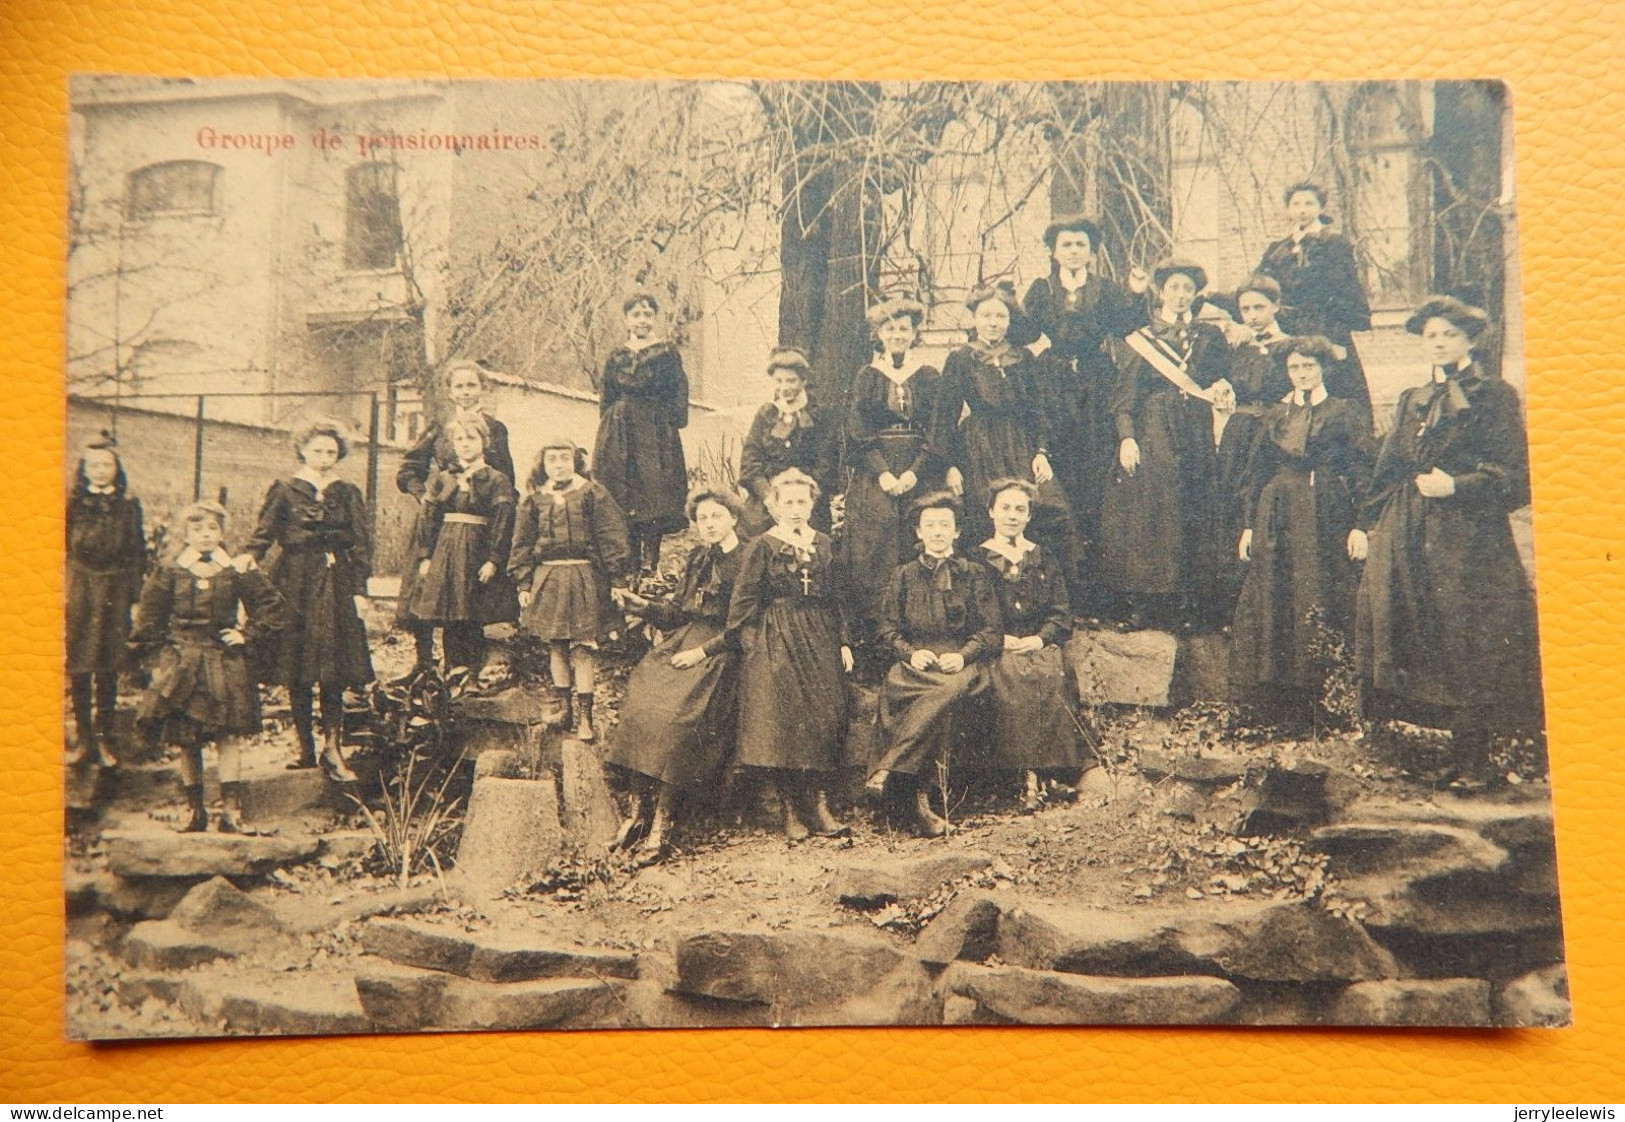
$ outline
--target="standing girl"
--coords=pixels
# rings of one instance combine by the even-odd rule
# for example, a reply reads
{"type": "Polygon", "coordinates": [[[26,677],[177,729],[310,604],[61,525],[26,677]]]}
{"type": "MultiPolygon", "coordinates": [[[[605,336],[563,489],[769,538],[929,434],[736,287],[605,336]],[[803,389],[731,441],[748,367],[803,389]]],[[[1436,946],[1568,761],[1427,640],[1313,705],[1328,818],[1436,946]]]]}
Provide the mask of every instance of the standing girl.
{"type": "MultiPolygon", "coordinates": [[[[779,347],[770,354],[767,372],[773,384],[773,399],[759,410],[746,436],[741,452],[740,483],[748,495],[743,523],[745,536],[755,537],[774,523],[766,501],[770,480],[793,468],[817,481],[821,495],[834,481],[836,447],[833,414],[807,396],[811,369],[805,354],[795,348],[779,347]]],[[[811,526],[827,530],[830,524],[827,502],[821,498],[811,517],[811,526]]]]}
{"type": "Polygon", "coordinates": [[[733,733],[736,662],[726,629],[730,601],[744,554],[737,532],[740,504],[731,491],[715,488],[694,491],[687,501],[689,516],[699,541],[688,556],[680,586],[667,603],[657,603],[627,592],[622,603],[666,634],[632,672],[608,761],[633,775],[632,812],[623,825],[619,842],[624,847],[639,842],[640,862],[659,862],[668,852],[668,834],[677,816],[675,803],[710,793],[721,774],[733,733]]]}
{"type": "Polygon", "coordinates": [[[1536,620],[1530,583],[1512,536],[1508,515],[1530,501],[1527,445],[1518,393],[1501,378],[1487,375],[1474,359],[1475,344],[1490,327],[1487,313],[1448,296],[1429,299],[1408,321],[1407,330],[1420,335],[1432,371],[1428,382],[1401,394],[1393,425],[1379,455],[1360,526],[1369,533],[1369,553],[1356,604],[1356,660],[1364,703],[1373,717],[1396,717],[1451,728],[1456,758],[1453,779],[1470,787],[1495,780],[1489,758],[1491,729],[1537,734],[1543,727],[1536,620]]]}
{"type": "Polygon", "coordinates": [[[432,641],[433,628],[441,626],[447,666],[478,671],[484,655],[484,626],[510,620],[518,614],[513,592],[505,572],[514,525],[516,493],[508,477],[484,461],[488,432],[479,419],[457,419],[444,426],[454,454],[454,465],[437,470],[429,477],[419,521],[415,576],[410,592],[403,588],[401,614],[432,641]]]}
{"type": "MultiPolygon", "coordinates": [[[[412,540],[421,541],[428,533],[422,507],[430,502],[429,482],[436,473],[455,472],[459,462],[449,431],[450,422],[475,423],[485,435],[484,463],[513,484],[516,479],[507,430],[501,421],[486,412],[482,402],[485,386],[485,372],[475,361],[459,358],[447,364],[442,374],[447,402],[445,414],[430,424],[403,459],[397,474],[397,489],[418,499],[421,507],[412,540]]],[[[403,579],[397,623],[413,634],[416,646],[416,667],[420,670],[433,664],[433,628],[414,619],[403,610],[412,599],[416,573],[410,566],[403,579]]],[[[448,650],[445,654],[449,665],[460,665],[448,650]]]]}
{"type": "Polygon", "coordinates": [[[149,738],[180,747],[182,779],[191,816],[182,832],[201,832],[209,828],[203,790],[203,746],[212,740],[218,743],[223,808],[218,818],[220,832],[247,832],[243,824],[241,765],[235,737],[261,732],[258,692],[246,656],[247,642],[272,639],[284,627],[283,603],[276,589],[257,568],[238,573],[222,543],[226,514],[218,504],[203,502],[189,505],[179,516],[185,544],[177,555],[154,570],[143,585],[138,611],[138,624],[128,643],[136,655],[156,654],[149,685],[138,706],[137,725],[149,738]],[[246,612],[247,623],[239,624],[240,612],[246,612]]]}
{"type": "Polygon", "coordinates": [[[575,738],[587,742],[596,739],[593,716],[597,647],[610,633],[619,618],[610,591],[625,585],[632,562],[626,519],[607,489],[583,475],[585,452],[571,440],[560,438],[545,442],[527,482],[528,492],[521,506],[507,567],[520,589],[521,630],[549,642],[551,678],[558,703],[558,724],[567,727],[574,723],[575,738]],[[572,715],[572,679],[575,705],[572,715]]]}
{"type": "Polygon", "coordinates": [[[1369,483],[1372,455],[1363,413],[1352,402],[1327,395],[1324,372],[1335,360],[1331,342],[1323,337],[1294,338],[1285,348],[1285,368],[1294,390],[1264,416],[1246,468],[1238,555],[1248,566],[1234,617],[1230,649],[1232,682],[1242,700],[1263,701],[1291,714],[1309,715],[1323,685],[1318,675],[1314,648],[1322,627],[1346,643],[1350,639],[1357,574],[1353,560],[1364,540],[1357,523],[1358,506],[1369,483]]]}
{"type": "Polygon", "coordinates": [[[83,759],[93,746],[98,764],[106,768],[118,764],[114,748],[118,676],[131,626],[131,611],[140,589],[147,554],[140,501],[127,494],[127,478],[111,434],[104,432],[83,447],[67,509],[66,657],[74,724],[74,760],[83,759]]]}
{"type": "Polygon", "coordinates": [[[794,468],[773,478],[764,495],[776,524],[747,546],[730,606],[727,628],[741,652],[738,692],[738,767],[767,769],[775,779],[783,805],[785,837],[796,842],[809,835],[838,836],[847,830],[829,813],[825,793],[838,764],[847,724],[847,701],[844,677],[853,664],[844,614],[845,600],[831,552],[831,538],[808,525],[821,491],[816,481],[794,468]]]}
{"type": "Polygon", "coordinates": [[[343,759],[344,689],[369,683],[373,675],[363,619],[371,560],[369,514],[360,489],[334,475],[336,464],[348,454],[348,442],[341,426],[333,420],[318,420],[296,435],[294,446],[302,466],[294,475],[271,484],[261,509],[256,530],[244,547],[245,557],[262,563],[273,546],[281,547],[268,575],[284,597],[286,616],[271,680],[288,687],[292,717],[299,742],[299,755],[290,768],[316,767],[312,691],[320,693],[323,739],[320,764],[330,780],[352,782],[355,778],[343,759]]]}
{"type": "Polygon", "coordinates": [[[926,441],[939,373],[912,350],[925,314],[923,303],[896,297],[869,310],[868,318],[880,353],[856,376],[847,424],[847,452],[854,469],[846,497],[842,550],[856,614],[864,623],[863,638],[871,639],[878,621],[887,577],[911,554],[912,532],[908,524],[908,507],[919,494],[941,489],[943,469],[926,441]]]}
{"type": "Polygon", "coordinates": [[[634,559],[646,575],[657,568],[663,534],[683,529],[688,476],[680,432],[688,423],[689,384],[679,351],[656,333],[660,305],[652,294],[641,292],[630,295],[622,305],[629,340],[608,356],[602,377],[599,425],[593,457],[594,478],[613,496],[629,523],[634,559]]]}

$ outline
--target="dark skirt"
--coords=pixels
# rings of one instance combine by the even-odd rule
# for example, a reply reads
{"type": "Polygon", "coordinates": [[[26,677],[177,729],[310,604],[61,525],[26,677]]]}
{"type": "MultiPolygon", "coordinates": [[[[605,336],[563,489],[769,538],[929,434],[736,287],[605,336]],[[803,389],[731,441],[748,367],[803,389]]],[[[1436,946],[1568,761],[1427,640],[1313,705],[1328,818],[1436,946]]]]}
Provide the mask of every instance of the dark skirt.
{"type": "Polygon", "coordinates": [[[140,576],[128,570],[98,572],[69,564],[65,602],[66,658],[68,674],[113,673],[119,669],[130,632],[132,608],[139,594],[140,576]]]}
{"type": "Polygon", "coordinates": [[[786,599],[772,602],[741,636],[742,654],[738,679],[738,766],[829,772],[838,766],[847,726],[847,696],[840,654],[841,634],[835,615],[825,607],[786,599]]]}
{"type": "Polygon", "coordinates": [[[1356,599],[1355,636],[1357,667],[1363,695],[1368,705],[1380,700],[1391,715],[1402,715],[1412,706],[1423,723],[1435,723],[1425,715],[1445,711],[1456,719],[1507,732],[1539,732],[1544,724],[1534,601],[1504,512],[1470,508],[1460,497],[1431,501],[1406,484],[1385,507],[1370,534],[1368,557],[1356,599]]]}
{"type": "Polygon", "coordinates": [[[984,665],[970,665],[954,675],[935,669],[922,671],[900,661],[891,668],[882,687],[880,718],[888,747],[874,769],[899,772],[934,781],[937,762],[950,759],[956,740],[985,720],[989,681],[984,665]]]}
{"type": "Polygon", "coordinates": [[[486,624],[511,621],[517,617],[516,595],[511,582],[500,566],[491,581],[481,584],[478,580],[486,528],[472,523],[446,522],[441,528],[427,574],[413,574],[410,591],[403,585],[400,617],[404,620],[436,625],[455,621],[486,624]]]}
{"type": "Polygon", "coordinates": [[[1357,567],[1347,556],[1347,535],[1354,525],[1353,505],[1335,477],[1319,488],[1310,484],[1308,471],[1288,467],[1278,472],[1263,488],[1257,504],[1251,554],[1234,617],[1230,648],[1231,682],[1240,700],[1261,700],[1260,691],[1273,687],[1319,692],[1324,654],[1316,656],[1317,641],[1339,640],[1346,644],[1350,641],[1357,567]]]}
{"type": "Polygon", "coordinates": [[[685,649],[700,646],[721,633],[715,622],[695,621],[678,629],[653,648],[634,669],[627,684],[624,704],[607,762],[676,786],[704,786],[716,782],[724,766],[731,742],[736,680],[734,655],[727,651],[708,657],[696,667],[679,671],[670,665],[671,656],[685,649]]]}
{"type": "Polygon", "coordinates": [[[532,579],[530,604],[521,613],[520,626],[524,631],[541,639],[589,643],[597,643],[607,638],[616,621],[606,609],[606,590],[595,565],[586,561],[563,563],[539,563],[532,579]]]}
{"type": "Polygon", "coordinates": [[[1061,647],[1049,645],[1036,652],[1003,653],[987,666],[994,711],[992,746],[994,768],[1021,770],[1081,770],[1085,765],[1085,752],[1070,706],[1075,691],[1061,647]]]}
{"type": "Polygon", "coordinates": [[[1048,395],[1053,404],[1052,464],[1080,539],[1091,544],[1097,540],[1101,502],[1115,457],[1116,433],[1110,403],[1116,372],[1104,355],[1087,355],[1075,360],[1078,370],[1073,370],[1074,360],[1053,348],[1042,356],[1048,387],[1048,395]]]}
{"type": "MultiPolygon", "coordinates": [[[[983,541],[993,530],[987,514],[987,489],[993,481],[1007,476],[1031,482],[1036,445],[1034,435],[1012,416],[995,413],[972,414],[963,422],[965,531],[961,541],[983,541]]],[[[1057,477],[1038,487],[1038,499],[1034,505],[1028,534],[1064,560],[1074,553],[1073,526],[1069,507],[1057,477]]]]}
{"type": "Polygon", "coordinates": [[[1210,405],[1170,389],[1156,392],[1146,400],[1136,423],[1141,462],[1133,476],[1115,467],[1101,503],[1097,580],[1117,593],[1167,595],[1192,591],[1208,514],[1202,502],[1206,465],[1203,453],[1211,448],[1210,405]]]}
{"type": "Polygon", "coordinates": [[[329,566],[326,552],[282,552],[269,575],[285,600],[287,622],[277,641],[266,680],[280,684],[359,686],[374,678],[365,627],[356,610],[353,599],[356,582],[347,562],[340,559],[329,566]]]}
{"type": "MultiPolygon", "coordinates": [[[[846,495],[842,548],[855,612],[872,626],[879,617],[887,581],[898,566],[915,555],[915,535],[907,520],[910,506],[921,496],[941,488],[941,473],[920,479],[912,490],[899,498],[888,494],[881,488],[878,477],[865,468],[856,472],[846,495]]],[[[924,437],[910,432],[879,433],[876,444],[894,476],[907,471],[917,457],[924,437]]]]}
{"type": "Polygon", "coordinates": [[[165,724],[173,718],[186,718],[207,736],[252,734],[261,731],[258,691],[250,670],[245,647],[227,648],[213,637],[198,636],[171,641],[160,653],[153,668],[150,682],[137,707],[137,722],[148,737],[163,737],[165,724]]]}
{"type": "Polygon", "coordinates": [[[678,428],[666,419],[667,405],[647,398],[623,397],[614,402],[600,419],[593,462],[594,477],[611,493],[632,526],[652,524],[664,532],[676,532],[687,526],[685,507],[689,478],[678,428]]]}

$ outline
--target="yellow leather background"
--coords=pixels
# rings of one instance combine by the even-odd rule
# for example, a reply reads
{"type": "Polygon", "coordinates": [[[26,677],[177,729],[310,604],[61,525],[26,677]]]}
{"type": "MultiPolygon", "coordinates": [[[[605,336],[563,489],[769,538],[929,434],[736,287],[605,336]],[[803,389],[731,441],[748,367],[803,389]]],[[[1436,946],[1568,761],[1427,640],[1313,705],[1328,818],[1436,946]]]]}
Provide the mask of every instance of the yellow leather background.
{"type": "Polygon", "coordinates": [[[1625,5],[1602,0],[1476,2],[1219,0],[1106,5],[1097,0],[779,2],[775,0],[505,0],[454,7],[404,0],[208,4],[174,0],[0,0],[0,225],[4,387],[0,394],[6,513],[0,526],[0,738],[5,764],[0,776],[0,1100],[70,1103],[211,1100],[932,1098],[936,1099],[1625,1101],[1625,784],[1621,780],[1621,621],[1625,616],[1625,387],[1618,355],[1625,352],[1625,5]],[[89,1047],[61,1040],[60,749],[60,488],[66,76],[88,70],[199,76],[684,76],[1074,78],[1504,77],[1514,91],[1539,572],[1562,878],[1576,1027],[1558,1032],[1012,1029],[709,1031],[355,1038],[89,1047]]]}

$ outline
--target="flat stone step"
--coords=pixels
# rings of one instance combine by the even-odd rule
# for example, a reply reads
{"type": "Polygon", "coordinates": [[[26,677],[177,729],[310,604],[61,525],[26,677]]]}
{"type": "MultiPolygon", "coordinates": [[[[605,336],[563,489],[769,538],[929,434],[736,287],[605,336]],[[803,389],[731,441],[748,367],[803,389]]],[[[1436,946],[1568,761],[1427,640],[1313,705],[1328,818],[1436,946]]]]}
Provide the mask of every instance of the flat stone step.
{"type": "Polygon", "coordinates": [[[920,857],[899,859],[894,855],[890,861],[844,864],[837,870],[830,891],[841,903],[860,908],[877,908],[896,901],[928,896],[946,883],[987,868],[992,864],[992,856],[981,851],[964,850],[935,853],[920,857]]]}
{"type": "Polygon", "coordinates": [[[354,987],[365,1015],[380,1029],[397,1031],[431,1029],[468,1030],[517,1030],[560,1027],[609,1027],[622,1004],[626,983],[618,979],[555,977],[505,982],[483,981],[432,970],[418,969],[375,959],[365,961],[354,977],[354,987]]]}
{"type": "Polygon", "coordinates": [[[304,863],[315,857],[319,849],[318,838],[291,835],[260,837],[211,833],[187,834],[166,830],[134,831],[109,831],[103,835],[109,868],[120,877],[208,878],[218,875],[230,877],[264,875],[278,868],[304,863]]]}
{"type": "Polygon", "coordinates": [[[141,921],[131,929],[122,946],[122,958],[136,969],[174,972],[186,970],[215,960],[235,958],[255,948],[255,938],[239,929],[212,933],[197,932],[168,919],[141,921]]]}
{"type": "Polygon", "coordinates": [[[250,1035],[306,1035],[374,1032],[374,1026],[361,1005],[350,974],[333,971],[231,976],[203,973],[186,978],[181,987],[179,1005],[185,1013],[202,1024],[221,1027],[226,1033],[250,1035]]]}
{"type": "Polygon", "coordinates": [[[613,950],[550,945],[522,934],[489,932],[470,933],[417,920],[377,918],[368,921],[362,931],[362,946],[367,953],[395,963],[488,982],[511,982],[550,978],[637,978],[639,961],[635,954],[613,950]]]}
{"type": "Polygon", "coordinates": [[[1480,1027],[1492,1024],[1490,983],[1482,979],[1454,978],[1450,979],[1395,979],[1357,983],[1344,990],[1332,1007],[1330,1018],[1332,1023],[1347,1025],[1390,1026],[1412,1029],[1422,1027],[1480,1027]]]}
{"type": "Polygon", "coordinates": [[[940,985],[945,994],[944,1017],[946,1023],[1083,1024],[1140,1025],[1222,1023],[1231,1017],[1241,1002],[1241,991],[1228,981],[1208,976],[1181,976],[1134,978],[1082,975],[1005,966],[992,967],[956,961],[945,970],[940,985]]]}

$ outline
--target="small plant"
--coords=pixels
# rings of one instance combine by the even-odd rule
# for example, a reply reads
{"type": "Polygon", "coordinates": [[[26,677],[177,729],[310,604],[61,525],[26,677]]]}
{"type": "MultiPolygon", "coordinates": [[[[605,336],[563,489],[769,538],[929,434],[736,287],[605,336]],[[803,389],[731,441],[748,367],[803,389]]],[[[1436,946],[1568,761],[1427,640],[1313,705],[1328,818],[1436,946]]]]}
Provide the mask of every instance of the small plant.
{"type": "Polygon", "coordinates": [[[737,489],[739,481],[738,470],[739,449],[731,436],[723,435],[712,441],[702,441],[694,448],[688,472],[690,485],[737,489]]]}
{"type": "Polygon", "coordinates": [[[377,811],[354,795],[350,795],[377,841],[378,861],[403,889],[412,876],[432,868],[439,879],[459,836],[463,820],[461,796],[451,795],[449,788],[462,757],[448,765],[434,760],[421,748],[413,747],[392,774],[380,772],[380,799],[377,811]]]}
{"type": "Polygon", "coordinates": [[[1323,608],[1317,605],[1309,611],[1306,622],[1311,635],[1307,650],[1310,672],[1320,685],[1314,704],[1313,721],[1316,734],[1348,731],[1358,726],[1361,715],[1358,683],[1353,659],[1343,633],[1332,625],[1323,608]]]}

